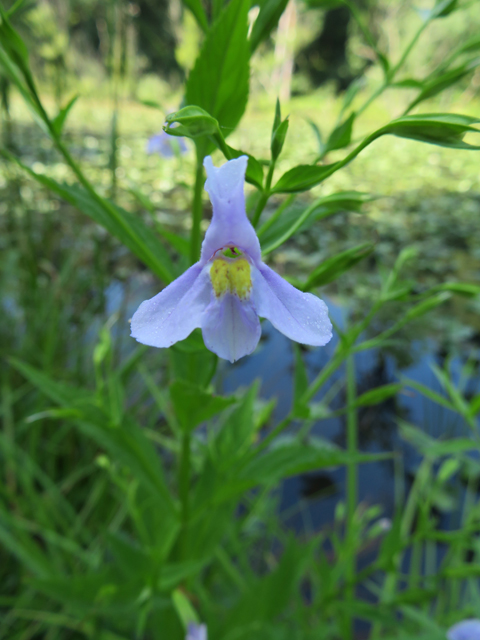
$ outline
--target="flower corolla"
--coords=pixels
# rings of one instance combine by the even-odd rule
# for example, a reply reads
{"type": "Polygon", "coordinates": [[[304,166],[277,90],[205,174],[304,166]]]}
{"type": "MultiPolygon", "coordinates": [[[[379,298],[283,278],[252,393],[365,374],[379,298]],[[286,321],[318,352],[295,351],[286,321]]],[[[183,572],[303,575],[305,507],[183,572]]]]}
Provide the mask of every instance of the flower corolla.
{"type": "Polygon", "coordinates": [[[480,619],[466,619],[452,626],[447,632],[447,636],[448,640],[480,640],[480,619]]]}
{"type": "Polygon", "coordinates": [[[204,163],[207,174],[205,186],[213,205],[213,215],[202,245],[200,260],[153,298],[142,303],[132,318],[131,335],[143,344],[164,348],[184,339],[196,328],[201,328],[206,347],[220,357],[233,362],[253,352],[259,341],[261,333],[260,317],[268,319],[275,328],[294,341],[313,346],[323,346],[332,338],[332,328],[325,303],[313,294],[299,291],[262,262],[260,244],[254,229],[246,215],[244,195],[244,180],[248,158],[242,156],[219,167],[214,166],[210,157],[206,157],[204,163]]]}
{"type": "Polygon", "coordinates": [[[176,155],[187,153],[187,147],[183,137],[175,137],[166,133],[164,130],[162,132],[155,134],[148,139],[146,147],[146,152],[149,154],[157,153],[166,158],[170,158],[176,155]]]}
{"type": "Polygon", "coordinates": [[[188,623],[187,634],[185,640],[207,640],[207,628],[205,624],[188,623]]]}

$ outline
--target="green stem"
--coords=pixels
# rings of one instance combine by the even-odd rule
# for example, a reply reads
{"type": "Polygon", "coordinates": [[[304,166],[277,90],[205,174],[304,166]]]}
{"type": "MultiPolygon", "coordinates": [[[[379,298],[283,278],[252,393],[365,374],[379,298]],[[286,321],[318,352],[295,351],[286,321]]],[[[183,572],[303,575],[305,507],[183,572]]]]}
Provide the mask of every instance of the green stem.
{"type": "Polygon", "coordinates": [[[381,53],[378,48],[373,37],[368,28],[363,21],[361,14],[359,10],[355,4],[349,0],[342,0],[344,4],[348,7],[362,32],[367,43],[373,50],[378,60],[381,61],[381,53]]]}
{"type": "MultiPolygon", "coordinates": [[[[356,462],[350,461],[347,466],[346,503],[346,544],[348,556],[348,561],[346,573],[346,579],[348,586],[346,590],[346,599],[350,604],[354,599],[354,586],[356,570],[355,531],[355,515],[358,499],[358,470],[356,462]]],[[[357,411],[355,407],[356,393],[356,385],[354,355],[349,353],[346,362],[347,404],[349,408],[347,414],[347,451],[353,457],[358,452],[358,434],[357,411]]],[[[348,619],[346,624],[347,638],[353,638],[353,618],[348,614],[348,619]]],[[[347,606],[347,612],[352,611],[352,606],[347,606]]]]}
{"type": "Polygon", "coordinates": [[[194,191],[192,209],[192,227],[191,234],[190,259],[191,265],[198,261],[200,253],[201,239],[201,225],[203,208],[202,210],[202,197],[204,181],[202,158],[197,151],[197,160],[195,178],[194,191]]]}
{"type": "Polygon", "coordinates": [[[275,166],[275,162],[273,159],[270,163],[269,170],[267,176],[264,190],[261,195],[256,207],[253,217],[252,223],[254,227],[256,227],[260,219],[262,213],[266,205],[271,194],[270,190],[274,172],[275,166]]]}
{"type": "Polygon", "coordinates": [[[425,20],[421,25],[404,51],[400,59],[394,67],[390,70],[386,79],[364,103],[356,112],[356,118],[367,109],[370,104],[386,90],[391,84],[395,76],[405,62],[423,32],[430,22],[425,20]]]}
{"type": "Polygon", "coordinates": [[[261,237],[276,221],[281,215],[288,206],[292,203],[296,196],[296,194],[290,194],[280,205],[275,212],[260,228],[257,232],[258,237],[261,237]]]}
{"type": "Polygon", "coordinates": [[[190,512],[189,498],[190,478],[190,464],[191,442],[191,436],[190,432],[184,432],[182,439],[181,454],[179,464],[178,479],[179,495],[181,507],[181,520],[182,528],[180,550],[182,559],[186,557],[187,534],[190,512]]]}

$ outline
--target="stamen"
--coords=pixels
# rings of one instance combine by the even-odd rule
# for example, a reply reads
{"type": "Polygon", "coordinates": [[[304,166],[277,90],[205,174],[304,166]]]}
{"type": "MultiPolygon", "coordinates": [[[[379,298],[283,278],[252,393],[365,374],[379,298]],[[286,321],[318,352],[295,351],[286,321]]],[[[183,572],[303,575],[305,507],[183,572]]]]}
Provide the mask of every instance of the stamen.
{"type": "Polygon", "coordinates": [[[242,299],[247,298],[250,292],[252,284],[251,279],[251,271],[249,262],[244,258],[238,258],[232,261],[228,261],[222,258],[218,258],[213,261],[210,272],[210,276],[213,288],[217,297],[221,297],[228,292],[235,295],[242,299]]]}

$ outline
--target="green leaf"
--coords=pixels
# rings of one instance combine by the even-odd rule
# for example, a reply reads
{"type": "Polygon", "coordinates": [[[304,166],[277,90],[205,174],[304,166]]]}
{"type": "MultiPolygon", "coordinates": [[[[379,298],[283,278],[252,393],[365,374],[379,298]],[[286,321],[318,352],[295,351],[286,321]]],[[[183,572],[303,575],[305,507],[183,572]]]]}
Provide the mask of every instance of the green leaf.
{"type": "Polygon", "coordinates": [[[447,567],[442,571],[442,575],[447,578],[454,579],[480,578],[480,566],[473,564],[463,564],[452,567],[447,567]]]}
{"type": "Polygon", "coordinates": [[[10,18],[18,12],[26,2],[28,0],[16,0],[12,6],[6,11],[6,15],[10,18]]]}
{"type": "Polygon", "coordinates": [[[260,238],[264,255],[269,253],[289,239],[293,234],[303,232],[309,228],[316,222],[341,211],[353,211],[360,212],[363,204],[373,199],[372,195],[353,191],[335,193],[317,200],[313,204],[306,208],[296,205],[280,210],[282,214],[277,217],[275,213],[258,231],[258,237],[260,238]]]}
{"type": "Polygon", "coordinates": [[[469,415],[475,418],[480,411],[480,394],[479,394],[475,396],[474,396],[470,403],[469,410],[469,415]]]}
{"type": "Polygon", "coordinates": [[[288,129],[289,122],[287,117],[275,130],[272,135],[271,144],[271,150],[272,160],[276,161],[282,151],[288,129]]]}
{"type": "Polygon", "coordinates": [[[318,8],[326,10],[329,10],[341,5],[343,5],[343,0],[306,0],[307,6],[313,8],[318,8]]]}
{"type": "Polygon", "coordinates": [[[390,123],[376,132],[376,137],[385,134],[391,134],[400,137],[417,140],[428,143],[446,147],[464,149],[480,149],[480,146],[475,146],[463,142],[464,135],[470,131],[478,133],[478,130],[470,125],[480,122],[480,119],[456,114],[421,114],[417,115],[404,116],[390,123]]]}
{"type": "Polygon", "coordinates": [[[457,68],[445,72],[439,75],[428,78],[421,83],[421,92],[409,106],[409,111],[421,102],[436,95],[459,81],[474,70],[480,63],[480,61],[474,61],[472,62],[466,63],[457,68]]]}
{"type": "Polygon", "coordinates": [[[306,191],[319,184],[337,170],[339,163],[325,165],[299,165],[284,173],[272,189],[272,193],[292,193],[306,191]]]}
{"type": "Polygon", "coordinates": [[[30,572],[40,577],[46,577],[51,575],[53,567],[51,561],[41,548],[30,537],[20,530],[16,528],[12,529],[1,522],[0,525],[0,541],[3,548],[16,557],[25,567],[30,572]]]}
{"type": "Polygon", "coordinates": [[[243,396],[239,403],[226,412],[221,422],[221,429],[216,437],[214,445],[216,462],[217,466],[230,466],[233,460],[241,457],[249,450],[253,442],[257,426],[254,413],[255,403],[258,395],[259,387],[259,383],[254,383],[243,396]]]}
{"type": "Polygon", "coordinates": [[[367,463],[387,458],[391,454],[364,454],[359,452],[353,453],[322,444],[322,447],[306,446],[297,442],[293,442],[271,449],[262,455],[258,455],[237,474],[238,480],[246,480],[251,487],[260,484],[273,484],[283,478],[325,468],[331,468],[352,463],[367,463]]]}
{"type": "Polygon", "coordinates": [[[208,30],[208,23],[204,8],[200,0],[182,0],[184,4],[192,13],[201,29],[206,33],[208,30]]]}
{"type": "Polygon", "coordinates": [[[316,124],[313,120],[306,118],[307,122],[312,130],[316,140],[317,144],[317,148],[319,156],[323,156],[325,145],[324,146],[322,135],[320,130],[316,124]]]}
{"type": "Polygon", "coordinates": [[[276,26],[281,16],[287,5],[288,0],[260,0],[252,3],[252,6],[258,5],[260,9],[258,16],[253,25],[250,37],[250,47],[253,54],[261,42],[265,40],[276,26]]]}
{"type": "Polygon", "coordinates": [[[27,70],[29,66],[28,57],[28,49],[17,31],[12,27],[5,11],[0,4],[0,44],[7,52],[22,71],[27,70]]]}
{"type": "Polygon", "coordinates": [[[301,400],[305,393],[308,387],[308,378],[306,368],[302,356],[302,352],[300,347],[294,343],[295,362],[294,379],[293,400],[292,415],[296,418],[308,418],[310,414],[309,407],[303,402],[301,400]]]}
{"type": "Polygon", "coordinates": [[[60,136],[63,130],[64,125],[67,117],[71,109],[77,100],[79,95],[76,95],[69,101],[65,107],[61,109],[56,117],[52,120],[52,124],[54,129],[58,136],[60,136]]]}
{"type": "Polygon", "coordinates": [[[335,128],[328,139],[326,146],[326,151],[331,151],[343,148],[349,145],[351,141],[353,124],[355,119],[355,113],[352,113],[346,120],[335,128]]]}
{"type": "Polygon", "coordinates": [[[457,51],[459,53],[471,53],[480,50],[480,35],[476,34],[468,39],[462,44],[460,46],[457,51]]]}
{"type": "Polygon", "coordinates": [[[307,563],[311,561],[311,553],[308,548],[296,542],[291,535],[279,559],[274,561],[276,566],[260,578],[251,579],[246,588],[232,608],[226,612],[225,619],[216,637],[221,638],[234,637],[244,640],[253,640],[292,637],[281,634],[272,634],[265,631],[257,635],[251,630],[258,630],[263,631],[262,623],[268,623],[268,630],[272,630],[272,621],[281,616],[287,611],[307,563]],[[231,633],[231,629],[235,630],[235,636],[231,633]]]}
{"type": "Polygon", "coordinates": [[[277,96],[275,111],[274,120],[272,128],[272,138],[276,129],[278,128],[282,121],[281,116],[281,107],[280,102],[278,97],[277,96]]]}
{"type": "Polygon", "coordinates": [[[142,576],[145,582],[154,575],[155,570],[152,563],[153,561],[146,549],[141,547],[139,544],[130,539],[124,533],[106,531],[106,536],[108,547],[112,554],[116,565],[126,576],[136,574],[142,576]]]}
{"type": "Polygon", "coordinates": [[[469,298],[473,298],[480,295],[480,286],[473,284],[469,283],[453,282],[447,282],[435,286],[429,289],[428,293],[431,293],[439,291],[445,291],[460,295],[461,296],[469,298]]]}
{"type": "Polygon", "coordinates": [[[168,254],[156,235],[140,219],[119,206],[98,196],[98,199],[81,187],[60,184],[44,175],[36,173],[9,153],[2,151],[3,155],[14,161],[35,180],[70,203],[103,227],[111,234],[116,237],[162,280],[167,283],[173,280],[175,271],[168,254]]]}
{"type": "MultiPolygon", "coordinates": [[[[155,225],[155,229],[161,237],[165,240],[174,248],[176,252],[185,257],[189,258],[190,254],[190,244],[188,239],[176,233],[164,229],[162,225],[156,223],[154,218],[155,225]]],[[[146,195],[136,188],[132,188],[128,191],[136,198],[140,205],[153,215],[155,215],[156,207],[149,199],[146,195]]]]}
{"type": "Polygon", "coordinates": [[[375,245],[368,243],[364,243],[329,258],[323,262],[312,272],[303,288],[306,292],[316,287],[322,286],[335,280],[341,275],[353,267],[359,262],[369,256],[373,252],[375,245]]]}
{"type": "Polygon", "coordinates": [[[430,18],[439,18],[447,16],[458,8],[458,0],[437,0],[437,1],[434,7],[430,12],[430,18]]]}
{"type": "Polygon", "coordinates": [[[402,389],[404,385],[397,383],[390,383],[365,392],[358,397],[355,402],[355,406],[372,406],[380,403],[393,396],[396,396],[402,389]]]}
{"type": "Polygon", "coordinates": [[[424,82],[420,81],[413,78],[406,78],[392,83],[392,86],[397,88],[416,89],[421,90],[424,86],[424,82]]]}
{"type": "Polygon", "coordinates": [[[192,606],[189,599],[181,589],[175,589],[172,593],[172,602],[185,630],[187,630],[189,623],[199,623],[200,621],[198,616],[195,610],[192,606]]]}
{"type": "Polygon", "coordinates": [[[207,34],[199,55],[187,81],[185,100],[187,105],[195,105],[202,108],[211,116],[217,120],[225,137],[234,130],[245,110],[249,89],[249,63],[250,51],[247,35],[248,28],[247,17],[249,6],[248,0],[231,0],[207,34]]]}
{"type": "Polygon", "coordinates": [[[454,411],[455,409],[452,403],[445,397],[438,394],[428,387],[414,380],[407,378],[402,378],[405,384],[420,392],[420,393],[434,402],[450,410],[454,411]]]}
{"type": "Polygon", "coordinates": [[[55,403],[68,409],[76,408],[75,413],[69,417],[82,432],[86,434],[107,450],[112,457],[123,461],[151,492],[159,498],[159,502],[165,510],[165,522],[168,516],[174,516],[175,506],[166,485],[161,466],[161,461],[155,449],[138,426],[126,417],[122,424],[113,428],[111,418],[104,411],[98,408],[95,395],[93,393],[57,382],[43,372],[17,359],[12,359],[11,363],[37,388],[55,403]]]}
{"type": "Polygon", "coordinates": [[[201,423],[213,417],[238,400],[234,397],[229,397],[215,396],[200,387],[185,382],[181,380],[175,380],[170,387],[170,394],[178,421],[185,431],[191,431],[201,423]]]}
{"type": "Polygon", "coordinates": [[[65,383],[56,381],[31,365],[17,358],[10,358],[9,363],[36,387],[42,391],[50,400],[59,405],[71,407],[78,407],[86,403],[95,403],[95,397],[94,393],[65,383]]]}
{"type": "Polygon", "coordinates": [[[452,456],[456,454],[462,454],[471,451],[478,450],[479,447],[478,442],[470,438],[455,438],[447,440],[440,440],[433,438],[423,431],[415,426],[403,420],[398,420],[401,437],[409,442],[421,453],[429,458],[434,459],[445,456],[452,456]]]}
{"type": "Polygon", "coordinates": [[[441,465],[438,471],[437,478],[440,483],[445,483],[459,470],[461,462],[456,458],[447,458],[441,465]]]}
{"type": "Polygon", "coordinates": [[[447,292],[442,292],[416,305],[408,310],[398,324],[403,326],[405,324],[424,315],[449,299],[451,295],[447,292]]]}
{"type": "Polygon", "coordinates": [[[178,586],[184,580],[200,572],[206,563],[206,559],[197,560],[168,564],[163,566],[160,571],[160,576],[158,582],[158,588],[162,590],[169,591],[178,586]]]}

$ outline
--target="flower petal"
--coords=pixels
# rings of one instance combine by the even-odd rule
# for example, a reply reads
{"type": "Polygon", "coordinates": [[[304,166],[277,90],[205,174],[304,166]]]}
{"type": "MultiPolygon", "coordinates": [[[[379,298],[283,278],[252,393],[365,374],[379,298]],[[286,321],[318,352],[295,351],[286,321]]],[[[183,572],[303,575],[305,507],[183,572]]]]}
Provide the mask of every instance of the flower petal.
{"type": "Polygon", "coordinates": [[[252,293],[253,301],[258,315],[268,319],[275,328],[291,339],[300,343],[315,346],[322,346],[329,342],[332,336],[332,326],[328,316],[328,310],[326,304],[316,296],[298,290],[264,264],[260,263],[259,267],[252,269],[253,282],[252,293]]]}
{"type": "Polygon", "coordinates": [[[242,302],[237,296],[227,293],[220,299],[214,298],[204,314],[202,324],[202,331],[205,344],[207,348],[215,353],[220,357],[233,362],[253,352],[259,341],[261,333],[261,326],[257,315],[250,301],[242,302]]]}
{"type": "Polygon", "coordinates": [[[255,261],[260,260],[261,251],[257,235],[246,214],[244,194],[244,180],[248,159],[246,155],[227,162],[220,167],[215,167],[212,162],[211,157],[207,156],[204,161],[207,174],[205,189],[209,194],[213,208],[212,220],[203,241],[201,262],[205,262],[211,258],[215,252],[227,245],[237,246],[248,254],[255,261]]]}
{"type": "Polygon", "coordinates": [[[163,348],[169,347],[176,342],[184,339],[196,328],[201,327],[201,317],[210,301],[212,288],[208,270],[196,263],[183,274],[154,297],[142,303],[134,315],[131,322],[131,335],[143,344],[163,348]]]}
{"type": "Polygon", "coordinates": [[[480,640],[480,620],[476,619],[467,619],[456,624],[448,630],[447,635],[448,640],[480,640]]]}
{"type": "Polygon", "coordinates": [[[207,640],[207,628],[205,624],[188,623],[187,634],[185,640],[207,640]]]}

